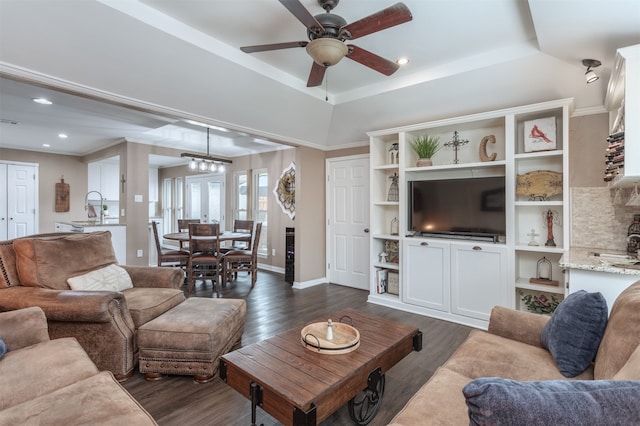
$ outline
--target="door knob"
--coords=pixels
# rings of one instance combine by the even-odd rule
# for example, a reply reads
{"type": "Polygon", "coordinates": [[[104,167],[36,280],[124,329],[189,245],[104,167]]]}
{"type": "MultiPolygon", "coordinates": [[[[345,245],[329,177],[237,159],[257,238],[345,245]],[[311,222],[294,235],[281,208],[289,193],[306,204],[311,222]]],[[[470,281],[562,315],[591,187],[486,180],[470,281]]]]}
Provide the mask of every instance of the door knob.
{"type": "Polygon", "coordinates": [[[364,233],[369,233],[370,232],[369,228],[365,228],[364,231],[364,233]]]}

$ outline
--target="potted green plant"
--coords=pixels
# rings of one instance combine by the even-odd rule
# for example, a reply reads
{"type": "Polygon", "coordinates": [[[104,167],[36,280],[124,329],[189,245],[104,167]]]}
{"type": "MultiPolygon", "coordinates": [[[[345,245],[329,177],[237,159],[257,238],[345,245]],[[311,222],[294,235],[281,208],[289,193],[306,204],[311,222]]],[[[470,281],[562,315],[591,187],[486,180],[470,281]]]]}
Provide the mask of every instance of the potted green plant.
{"type": "Polygon", "coordinates": [[[440,138],[439,136],[432,136],[425,134],[417,137],[410,143],[419,158],[416,165],[419,167],[432,165],[432,161],[431,159],[442,147],[439,142],[440,138]]]}

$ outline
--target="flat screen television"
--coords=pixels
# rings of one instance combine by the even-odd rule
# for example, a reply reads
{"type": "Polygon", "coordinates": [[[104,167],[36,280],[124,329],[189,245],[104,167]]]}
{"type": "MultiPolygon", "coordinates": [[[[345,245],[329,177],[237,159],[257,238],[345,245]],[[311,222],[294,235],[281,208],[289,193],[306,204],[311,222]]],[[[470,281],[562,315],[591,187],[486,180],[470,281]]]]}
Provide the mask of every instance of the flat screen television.
{"type": "Polygon", "coordinates": [[[480,177],[476,178],[425,180],[408,181],[409,196],[408,217],[409,230],[424,236],[446,237],[498,241],[503,242],[506,233],[505,192],[504,177],[480,177]]]}

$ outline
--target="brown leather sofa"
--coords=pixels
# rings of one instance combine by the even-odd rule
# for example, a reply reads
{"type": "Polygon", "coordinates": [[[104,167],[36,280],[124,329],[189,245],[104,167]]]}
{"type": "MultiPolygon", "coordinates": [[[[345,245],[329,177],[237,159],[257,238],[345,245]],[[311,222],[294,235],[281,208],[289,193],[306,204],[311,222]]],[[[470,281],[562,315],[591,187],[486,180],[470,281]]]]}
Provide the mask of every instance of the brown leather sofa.
{"type": "Polygon", "coordinates": [[[40,308],[33,307],[0,313],[0,334],[9,351],[0,358],[0,425],[52,425],[75,424],[108,425],[156,425],[155,421],[144,409],[115,379],[112,373],[98,370],[86,353],[74,338],[49,339],[45,314],[40,308]]]}
{"type": "Polygon", "coordinates": [[[111,242],[111,235],[109,231],[86,234],[61,233],[36,235],[0,242],[0,310],[14,310],[35,306],[41,307],[47,317],[49,334],[52,339],[74,336],[100,370],[110,370],[119,381],[130,377],[138,361],[136,329],[184,301],[185,297],[180,289],[185,276],[181,269],[121,265],[131,278],[132,287],[121,291],[103,291],[71,290],[66,279],[117,263],[111,242]]]}
{"type": "MultiPolygon", "coordinates": [[[[470,425],[469,410],[462,390],[472,380],[483,377],[498,377],[522,382],[531,381],[595,380],[606,381],[640,381],[640,280],[626,289],[617,299],[612,308],[605,331],[594,362],[583,372],[570,380],[561,374],[550,352],[541,345],[541,333],[550,317],[499,307],[493,308],[488,331],[473,330],[465,341],[447,361],[416,393],[389,424],[395,426],[424,425],[470,425]]],[[[585,417],[575,406],[571,413],[576,420],[575,424],[603,424],[585,417]]],[[[615,424],[639,424],[636,422],[630,423],[618,420],[615,424]]]]}

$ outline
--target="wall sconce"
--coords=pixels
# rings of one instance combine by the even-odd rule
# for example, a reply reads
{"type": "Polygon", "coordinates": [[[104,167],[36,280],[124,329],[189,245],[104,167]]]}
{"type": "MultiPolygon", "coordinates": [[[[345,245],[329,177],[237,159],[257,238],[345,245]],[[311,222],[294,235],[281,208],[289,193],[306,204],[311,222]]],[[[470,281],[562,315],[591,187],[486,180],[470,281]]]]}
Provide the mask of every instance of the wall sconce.
{"type": "Polygon", "coordinates": [[[592,69],[600,66],[601,62],[597,60],[593,59],[583,59],[582,64],[588,68],[585,74],[585,77],[587,84],[597,81],[599,77],[592,69]]]}

